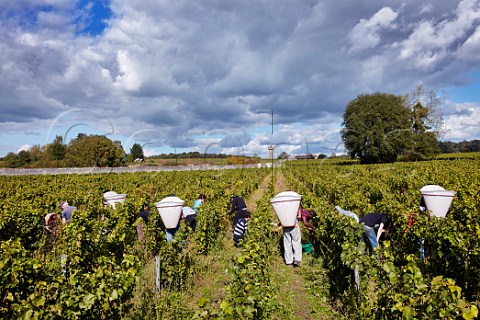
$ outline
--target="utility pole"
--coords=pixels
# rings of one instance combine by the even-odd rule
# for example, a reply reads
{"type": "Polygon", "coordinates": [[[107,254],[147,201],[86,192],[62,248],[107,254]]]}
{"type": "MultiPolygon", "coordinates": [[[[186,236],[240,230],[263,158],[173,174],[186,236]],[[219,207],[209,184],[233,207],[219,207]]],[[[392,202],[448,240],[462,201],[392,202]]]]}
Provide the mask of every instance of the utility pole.
{"type": "Polygon", "coordinates": [[[273,109],[271,109],[271,126],[272,128],[271,127],[272,137],[273,135],[273,109]]]}
{"type": "MultiPolygon", "coordinates": [[[[270,145],[268,149],[269,149],[269,155],[271,159],[272,177],[272,183],[273,181],[274,169],[273,165],[273,161],[274,149],[273,145],[270,145]]],[[[272,136],[273,138],[273,109],[271,109],[271,122],[272,136]]]]}

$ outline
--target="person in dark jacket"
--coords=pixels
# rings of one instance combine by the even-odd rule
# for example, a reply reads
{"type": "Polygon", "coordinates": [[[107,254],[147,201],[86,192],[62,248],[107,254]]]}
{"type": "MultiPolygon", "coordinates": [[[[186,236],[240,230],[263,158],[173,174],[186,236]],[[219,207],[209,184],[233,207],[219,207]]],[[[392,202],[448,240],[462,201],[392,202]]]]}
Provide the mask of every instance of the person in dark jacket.
{"type": "Polygon", "coordinates": [[[138,216],[138,218],[142,218],[142,220],[138,220],[136,225],[138,238],[141,242],[143,240],[144,236],[144,227],[148,222],[148,220],[150,212],[150,208],[148,204],[145,202],[142,206],[142,210],[138,216]]]}
{"type": "Polygon", "coordinates": [[[138,217],[143,219],[145,223],[148,223],[148,220],[150,212],[150,208],[148,204],[146,203],[145,202],[142,206],[142,210],[138,216],[138,217]]]}
{"type": "Polygon", "coordinates": [[[194,232],[196,229],[197,222],[196,220],[197,214],[195,210],[190,207],[186,206],[184,206],[182,210],[182,214],[185,224],[191,228],[194,232]]]}
{"type": "Polygon", "coordinates": [[[359,223],[363,223],[364,230],[367,237],[373,249],[377,248],[381,236],[384,231],[388,228],[389,223],[387,215],[376,213],[368,213],[359,220],[359,223]],[[376,233],[374,227],[379,226],[376,233]]]}
{"type": "Polygon", "coordinates": [[[230,215],[236,211],[233,221],[233,226],[237,225],[238,220],[244,217],[244,216],[247,211],[247,207],[243,198],[239,196],[234,196],[230,198],[231,202],[231,208],[228,214],[230,215]]]}

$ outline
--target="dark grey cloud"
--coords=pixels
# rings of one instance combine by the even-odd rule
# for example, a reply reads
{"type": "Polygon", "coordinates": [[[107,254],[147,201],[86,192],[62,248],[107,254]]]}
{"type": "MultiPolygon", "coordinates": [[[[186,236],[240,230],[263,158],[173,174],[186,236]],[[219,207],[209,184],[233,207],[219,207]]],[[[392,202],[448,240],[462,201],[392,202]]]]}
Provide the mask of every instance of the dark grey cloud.
{"type": "MultiPolygon", "coordinates": [[[[312,148],[321,147],[323,142],[315,142],[322,132],[337,135],[342,113],[347,103],[358,95],[377,91],[398,94],[410,93],[419,83],[440,93],[444,87],[468,83],[470,72],[479,72],[480,26],[480,0],[457,0],[412,2],[394,1],[362,1],[286,0],[270,2],[248,2],[209,0],[200,2],[182,1],[169,2],[112,0],[110,20],[101,22],[107,28],[95,35],[79,34],[90,21],[91,8],[77,8],[75,4],[62,1],[23,0],[13,1],[0,0],[0,54],[2,83],[0,83],[2,122],[26,123],[40,119],[53,119],[60,113],[77,108],[85,111],[78,121],[95,122],[99,116],[116,124],[116,133],[124,137],[135,137],[152,146],[175,140],[182,146],[191,146],[196,137],[217,134],[223,135],[220,145],[234,148],[239,133],[248,132],[241,140],[246,150],[259,153],[272,138],[257,131],[270,125],[269,111],[273,110],[275,124],[286,136],[278,140],[290,141],[307,126],[316,128],[302,134],[312,141],[312,148]],[[138,134],[139,130],[160,128],[162,132],[138,134]]],[[[459,127],[477,112],[477,105],[446,113],[459,117],[452,125],[459,127]]]]}
{"type": "Polygon", "coordinates": [[[219,143],[219,144],[222,148],[241,147],[242,147],[247,144],[251,141],[251,137],[249,136],[247,132],[243,131],[243,132],[236,134],[228,134],[221,139],[219,143]]]}

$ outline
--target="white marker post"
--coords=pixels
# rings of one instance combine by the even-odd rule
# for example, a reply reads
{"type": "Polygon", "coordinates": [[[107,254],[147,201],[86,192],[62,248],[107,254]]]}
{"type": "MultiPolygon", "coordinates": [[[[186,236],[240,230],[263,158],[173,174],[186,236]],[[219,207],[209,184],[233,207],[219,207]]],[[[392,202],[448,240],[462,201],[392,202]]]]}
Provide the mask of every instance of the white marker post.
{"type": "Polygon", "coordinates": [[[160,292],[160,287],[161,273],[161,269],[160,256],[158,255],[155,256],[156,275],[156,293],[159,294],[160,292]]]}
{"type": "Polygon", "coordinates": [[[60,259],[61,266],[61,270],[62,276],[66,277],[67,271],[66,262],[66,258],[67,258],[66,254],[61,254],[60,259]]]}

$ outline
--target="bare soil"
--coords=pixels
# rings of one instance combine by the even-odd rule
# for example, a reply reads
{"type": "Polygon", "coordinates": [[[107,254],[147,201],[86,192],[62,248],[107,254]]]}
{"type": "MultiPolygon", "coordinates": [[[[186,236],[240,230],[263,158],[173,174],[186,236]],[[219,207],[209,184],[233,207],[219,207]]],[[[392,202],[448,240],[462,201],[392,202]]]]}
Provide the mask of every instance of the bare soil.
{"type": "MultiPolygon", "coordinates": [[[[299,319],[314,319],[310,311],[311,310],[309,300],[305,298],[308,294],[305,289],[304,279],[302,275],[302,268],[306,268],[303,264],[298,268],[289,267],[285,266],[283,260],[279,259],[278,263],[275,264],[272,269],[278,272],[277,276],[285,280],[284,286],[279,289],[283,292],[282,296],[288,296],[291,300],[292,315],[299,319]]],[[[288,186],[280,169],[278,170],[276,175],[275,194],[288,190],[288,186]]]]}

